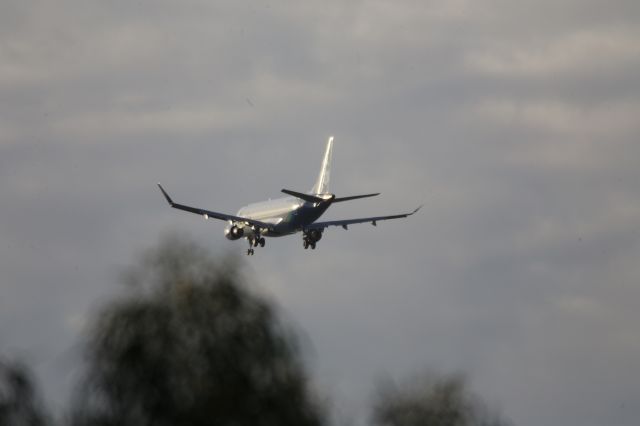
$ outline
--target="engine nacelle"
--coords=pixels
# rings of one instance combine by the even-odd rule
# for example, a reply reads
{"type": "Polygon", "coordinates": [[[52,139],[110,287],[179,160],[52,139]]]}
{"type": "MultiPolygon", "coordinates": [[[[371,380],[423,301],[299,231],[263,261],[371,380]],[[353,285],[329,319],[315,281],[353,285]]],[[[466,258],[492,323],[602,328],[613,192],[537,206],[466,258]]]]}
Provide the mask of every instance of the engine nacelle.
{"type": "Polygon", "coordinates": [[[321,231],[317,229],[313,229],[309,231],[308,231],[307,235],[308,239],[312,242],[316,242],[320,240],[322,237],[322,231],[321,231]]]}
{"type": "Polygon", "coordinates": [[[237,225],[233,225],[225,229],[225,237],[230,240],[236,240],[242,238],[244,235],[244,231],[243,229],[236,226],[237,225]]]}

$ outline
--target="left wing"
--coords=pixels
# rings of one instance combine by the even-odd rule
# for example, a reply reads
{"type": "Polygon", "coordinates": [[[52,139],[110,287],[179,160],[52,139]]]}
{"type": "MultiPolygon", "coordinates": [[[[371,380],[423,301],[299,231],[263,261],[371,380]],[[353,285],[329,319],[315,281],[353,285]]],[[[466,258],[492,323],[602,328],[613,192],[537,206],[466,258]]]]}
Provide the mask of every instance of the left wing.
{"type": "Polygon", "coordinates": [[[316,222],[309,225],[304,228],[305,230],[316,229],[324,229],[330,226],[342,226],[345,230],[349,224],[369,223],[369,221],[372,225],[376,226],[377,221],[404,218],[414,214],[423,206],[420,206],[413,211],[409,213],[400,214],[387,216],[382,216],[363,218],[359,218],[343,220],[330,221],[320,222],[316,222]]]}
{"type": "Polygon", "coordinates": [[[161,185],[158,182],[158,186],[167,201],[171,207],[196,214],[200,215],[206,218],[213,218],[225,221],[241,222],[242,223],[264,229],[273,229],[273,224],[268,223],[248,218],[231,215],[226,214],[189,206],[175,203],[161,185]]]}

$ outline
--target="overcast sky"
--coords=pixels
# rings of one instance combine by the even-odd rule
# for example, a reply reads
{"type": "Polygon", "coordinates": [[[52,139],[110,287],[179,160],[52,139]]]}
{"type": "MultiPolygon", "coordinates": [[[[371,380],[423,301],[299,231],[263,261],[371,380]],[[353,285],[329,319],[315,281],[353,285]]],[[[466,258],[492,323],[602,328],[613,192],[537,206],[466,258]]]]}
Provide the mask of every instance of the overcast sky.
{"type": "Polygon", "coordinates": [[[327,136],[336,135],[331,190],[340,196],[381,191],[381,197],[335,205],[324,217],[330,219],[408,211],[423,203],[425,208],[408,220],[327,230],[315,253],[303,250],[300,236],[271,240],[245,263],[248,272],[313,342],[312,366],[317,386],[332,397],[341,416],[365,425],[372,384],[381,374],[401,377],[423,367],[470,372],[473,387],[519,426],[637,426],[640,397],[640,4],[637,0],[270,1],[45,1],[1,0],[0,13],[0,354],[24,357],[35,368],[50,400],[60,405],[74,376],[74,347],[89,311],[119,288],[116,272],[168,230],[184,232],[218,253],[246,251],[246,243],[223,238],[224,225],[168,208],[154,184],[161,181],[177,201],[229,213],[250,202],[278,196],[281,188],[307,191],[315,181],[327,136]]]}

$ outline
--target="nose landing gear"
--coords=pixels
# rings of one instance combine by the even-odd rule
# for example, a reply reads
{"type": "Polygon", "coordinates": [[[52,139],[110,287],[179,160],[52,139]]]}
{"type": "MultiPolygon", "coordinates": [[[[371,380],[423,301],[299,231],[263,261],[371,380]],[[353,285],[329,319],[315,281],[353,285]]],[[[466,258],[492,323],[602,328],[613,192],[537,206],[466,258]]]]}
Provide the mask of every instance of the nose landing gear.
{"type": "Polygon", "coordinates": [[[264,237],[258,237],[260,236],[256,237],[247,238],[247,240],[249,244],[249,248],[247,251],[247,255],[254,255],[254,251],[253,247],[258,247],[258,244],[260,247],[264,247],[266,243],[266,241],[264,237]]]}

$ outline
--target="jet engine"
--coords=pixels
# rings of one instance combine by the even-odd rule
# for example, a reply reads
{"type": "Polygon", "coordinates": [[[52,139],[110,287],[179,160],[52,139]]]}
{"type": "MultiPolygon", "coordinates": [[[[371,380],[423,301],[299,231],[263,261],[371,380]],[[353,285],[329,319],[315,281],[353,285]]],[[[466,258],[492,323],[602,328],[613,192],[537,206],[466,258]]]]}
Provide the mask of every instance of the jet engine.
{"type": "Polygon", "coordinates": [[[225,237],[230,240],[236,240],[242,238],[244,234],[244,230],[243,229],[236,226],[237,225],[233,225],[225,229],[225,237]]]}

